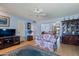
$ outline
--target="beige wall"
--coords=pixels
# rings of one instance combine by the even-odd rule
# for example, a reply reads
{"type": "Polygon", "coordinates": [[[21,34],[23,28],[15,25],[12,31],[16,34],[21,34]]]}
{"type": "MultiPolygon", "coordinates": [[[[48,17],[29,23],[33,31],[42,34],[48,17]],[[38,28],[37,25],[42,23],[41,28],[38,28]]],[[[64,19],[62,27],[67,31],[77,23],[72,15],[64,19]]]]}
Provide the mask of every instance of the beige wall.
{"type": "Polygon", "coordinates": [[[25,32],[25,25],[22,21],[18,21],[18,26],[17,24],[18,29],[17,27],[18,33],[18,34],[21,38],[21,41],[23,41],[23,36],[25,32]]]}

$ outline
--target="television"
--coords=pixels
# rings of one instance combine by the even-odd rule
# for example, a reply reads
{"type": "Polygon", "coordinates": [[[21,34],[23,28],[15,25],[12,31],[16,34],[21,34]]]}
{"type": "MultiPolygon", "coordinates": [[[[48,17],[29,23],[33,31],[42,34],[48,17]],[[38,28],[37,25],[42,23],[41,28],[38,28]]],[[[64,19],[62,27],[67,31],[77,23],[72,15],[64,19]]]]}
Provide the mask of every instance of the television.
{"type": "Polygon", "coordinates": [[[16,31],[15,29],[0,29],[0,37],[12,36],[14,36],[16,31]]]}

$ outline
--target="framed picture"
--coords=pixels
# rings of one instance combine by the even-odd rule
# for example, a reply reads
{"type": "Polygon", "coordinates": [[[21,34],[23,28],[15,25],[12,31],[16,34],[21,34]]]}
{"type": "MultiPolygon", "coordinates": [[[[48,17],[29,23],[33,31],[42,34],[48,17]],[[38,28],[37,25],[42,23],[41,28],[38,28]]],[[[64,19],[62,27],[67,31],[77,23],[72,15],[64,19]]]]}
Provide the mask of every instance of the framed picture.
{"type": "Polygon", "coordinates": [[[2,16],[0,16],[0,27],[9,27],[10,25],[10,17],[2,16]]]}

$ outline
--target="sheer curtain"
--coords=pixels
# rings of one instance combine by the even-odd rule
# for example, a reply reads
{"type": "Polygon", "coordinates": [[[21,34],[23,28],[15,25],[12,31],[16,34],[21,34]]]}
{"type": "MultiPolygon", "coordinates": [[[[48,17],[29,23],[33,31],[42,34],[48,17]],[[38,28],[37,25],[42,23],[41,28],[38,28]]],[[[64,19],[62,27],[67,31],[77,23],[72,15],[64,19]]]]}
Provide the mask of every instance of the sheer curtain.
{"type": "Polygon", "coordinates": [[[50,28],[50,24],[41,24],[41,32],[46,31],[44,32],[49,32],[51,27],[50,28]]]}

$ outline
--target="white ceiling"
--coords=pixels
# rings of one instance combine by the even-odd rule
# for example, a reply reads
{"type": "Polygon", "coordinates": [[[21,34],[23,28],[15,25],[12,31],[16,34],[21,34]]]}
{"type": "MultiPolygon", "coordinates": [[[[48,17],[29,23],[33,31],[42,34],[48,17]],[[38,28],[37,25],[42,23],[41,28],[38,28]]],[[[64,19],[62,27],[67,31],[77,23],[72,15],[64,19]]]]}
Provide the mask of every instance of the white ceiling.
{"type": "Polygon", "coordinates": [[[24,17],[25,18],[37,20],[38,19],[51,19],[55,18],[60,17],[71,15],[78,14],[79,12],[79,4],[77,3],[3,3],[5,4],[1,3],[0,2],[0,6],[5,8],[6,9],[8,13],[18,16],[24,17]],[[36,8],[43,9],[43,11],[48,15],[46,17],[40,18],[36,18],[33,13],[33,9],[36,8]]]}

